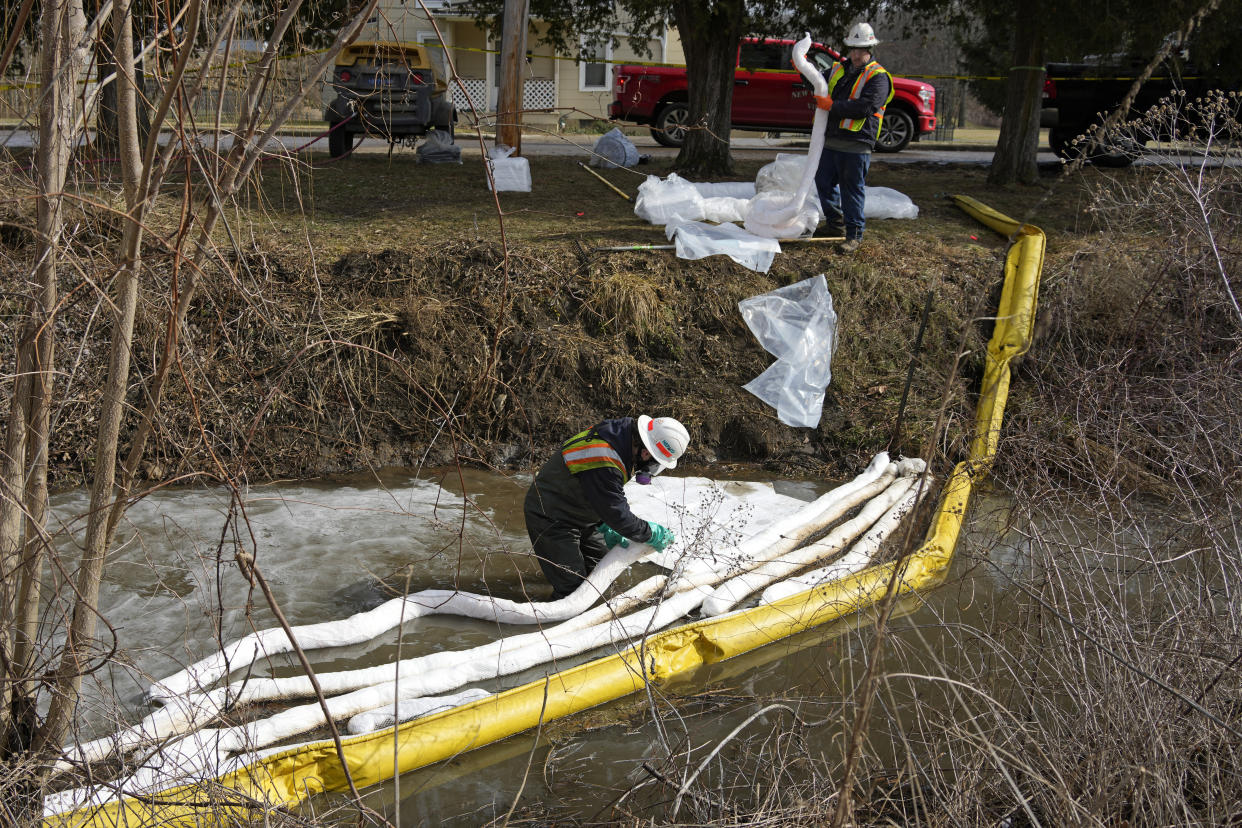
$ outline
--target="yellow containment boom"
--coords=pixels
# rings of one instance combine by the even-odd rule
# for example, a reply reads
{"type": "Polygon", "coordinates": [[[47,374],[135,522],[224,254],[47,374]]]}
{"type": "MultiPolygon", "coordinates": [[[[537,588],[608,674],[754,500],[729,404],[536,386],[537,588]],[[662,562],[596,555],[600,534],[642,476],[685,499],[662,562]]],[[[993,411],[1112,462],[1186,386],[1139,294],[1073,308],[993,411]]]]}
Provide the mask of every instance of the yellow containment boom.
{"type": "MultiPolygon", "coordinates": [[[[552,721],[634,693],[650,682],[662,682],[851,614],[874,604],[886,591],[896,565],[889,562],[770,604],[730,613],[654,634],[622,652],[573,667],[511,690],[387,729],[341,740],[353,783],[360,789],[503,739],[552,721]]],[[[1029,348],[1045,244],[1044,233],[1034,226],[1021,224],[966,196],[953,196],[961,209],[1014,242],[1007,255],[1004,284],[989,349],[968,460],[957,465],[947,482],[925,543],[906,561],[898,593],[936,586],[948,570],[975,481],[987,474],[996,450],[1010,379],[1009,361],[1029,348]]],[[[201,826],[209,814],[254,815],[256,809],[293,805],[318,792],[349,790],[334,742],[327,740],[275,752],[210,784],[187,785],[142,798],[129,797],[43,820],[46,828],[103,828],[147,826],[201,826]]]]}

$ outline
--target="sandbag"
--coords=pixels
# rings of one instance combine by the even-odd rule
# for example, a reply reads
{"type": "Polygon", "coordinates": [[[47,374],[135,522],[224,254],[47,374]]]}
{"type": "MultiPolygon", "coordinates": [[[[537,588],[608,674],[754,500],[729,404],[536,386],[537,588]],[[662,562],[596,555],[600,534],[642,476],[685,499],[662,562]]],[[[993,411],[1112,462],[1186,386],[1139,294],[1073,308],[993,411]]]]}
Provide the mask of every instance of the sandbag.
{"type": "Polygon", "coordinates": [[[611,131],[602,136],[594,145],[589,163],[590,166],[605,168],[623,167],[627,168],[636,165],[639,161],[639,154],[636,147],[620,129],[614,127],[611,131]]]}
{"type": "Polygon", "coordinates": [[[919,209],[908,196],[892,188],[866,186],[864,216],[868,219],[912,219],[917,218],[919,209]]]}
{"type": "Polygon", "coordinates": [[[704,216],[703,198],[695,185],[672,172],[664,179],[650,175],[639,187],[635,205],[635,214],[644,220],[656,225],[702,220],[704,216]]]}
{"type": "Polygon", "coordinates": [[[488,163],[491,169],[491,181],[496,192],[505,191],[530,192],[532,185],[528,160],[523,157],[511,157],[515,149],[504,145],[497,145],[488,151],[488,163]]]}
{"type": "Polygon", "coordinates": [[[461,164],[461,148],[455,144],[451,135],[447,130],[436,129],[428,132],[425,140],[419,144],[416,153],[416,159],[418,163],[454,163],[461,164]]]}

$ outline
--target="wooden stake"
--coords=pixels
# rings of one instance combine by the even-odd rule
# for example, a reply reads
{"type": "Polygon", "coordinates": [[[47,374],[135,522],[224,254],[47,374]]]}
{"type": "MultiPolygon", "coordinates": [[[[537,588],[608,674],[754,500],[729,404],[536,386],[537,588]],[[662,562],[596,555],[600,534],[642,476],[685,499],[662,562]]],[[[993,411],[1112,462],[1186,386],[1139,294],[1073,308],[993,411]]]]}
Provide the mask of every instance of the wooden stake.
{"type": "Polygon", "coordinates": [[[586,165],[581,162],[577,162],[579,166],[596,177],[618,194],[627,200],[631,200],[631,197],[623,191],[618,188],[601,175],[586,165]]]}

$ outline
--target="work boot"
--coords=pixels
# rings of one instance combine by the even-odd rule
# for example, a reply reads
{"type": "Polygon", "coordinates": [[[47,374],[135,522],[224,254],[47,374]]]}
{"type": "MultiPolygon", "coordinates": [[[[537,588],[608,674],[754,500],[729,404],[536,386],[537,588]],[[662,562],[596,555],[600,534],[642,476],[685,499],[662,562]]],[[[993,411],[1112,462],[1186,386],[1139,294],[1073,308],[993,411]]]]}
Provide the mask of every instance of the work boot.
{"type": "Polygon", "coordinates": [[[838,249],[840,253],[848,255],[857,251],[861,244],[861,239],[853,238],[855,239],[848,239],[840,245],[838,249]]]}
{"type": "Polygon", "coordinates": [[[838,218],[836,221],[829,219],[825,224],[817,228],[814,232],[812,237],[819,238],[840,238],[845,236],[845,229],[843,224],[838,218]]]}

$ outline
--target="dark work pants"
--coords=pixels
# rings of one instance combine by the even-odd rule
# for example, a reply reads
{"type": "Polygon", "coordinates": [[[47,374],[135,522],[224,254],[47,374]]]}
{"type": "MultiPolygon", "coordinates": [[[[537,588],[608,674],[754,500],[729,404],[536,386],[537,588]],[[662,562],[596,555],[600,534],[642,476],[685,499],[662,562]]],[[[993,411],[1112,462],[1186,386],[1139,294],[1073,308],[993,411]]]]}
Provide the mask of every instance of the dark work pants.
{"type": "Polygon", "coordinates": [[[826,148],[822,151],[815,177],[816,188],[829,226],[833,224],[837,215],[843,218],[846,239],[861,239],[864,231],[865,181],[871,158],[871,153],[853,153],[837,151],[826,148]]]}
{"type": "Polygon", "coordinates": [[[581,584],[608,551],[602,536],[595,527],[581,527],[558,521],[527,511],[525,515],[527,529],[534,551],[544,575],[554,589],[554,600],[567,596],[581,584]]]}

